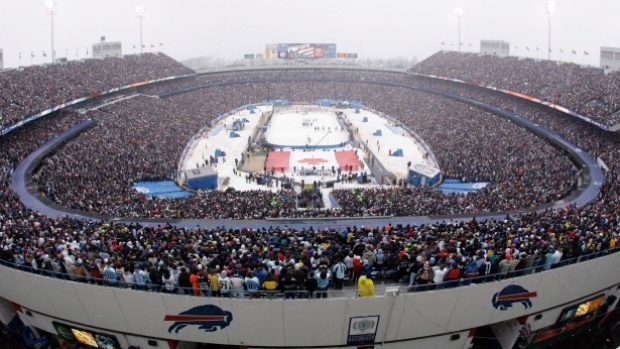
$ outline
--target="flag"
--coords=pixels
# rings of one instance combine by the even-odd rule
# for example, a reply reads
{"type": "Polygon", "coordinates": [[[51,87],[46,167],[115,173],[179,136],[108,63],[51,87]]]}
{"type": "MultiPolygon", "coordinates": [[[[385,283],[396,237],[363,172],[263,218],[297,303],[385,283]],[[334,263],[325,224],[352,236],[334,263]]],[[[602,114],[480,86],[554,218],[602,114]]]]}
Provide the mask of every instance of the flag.
{"type": "Polygon", "coordinates": [[[472,46],[472,44],[470,43],[467,45],[472,46]]]}
{"type": "Polygon", "coordinates": [[[552,50],[553,49],[549,48],[549,52],[552,52],[552,50]]]}
{"type": "Polygon", "coordinates": [[[535,48],[537,49],[535,50],[540,51],[538,47],[535,48]]]}
{"type": "Polygon", "coordinates": [[[572,50],[573,55],[574,54],[576,54],[578,53],[574,50],[572,50]]]}
{"type": "Polygon", "coordinates": [[[31,52],[31,58],[34,58],[34,52],[31,52]]]}
{"type": "Polygon", "coordinates": [[[515,45],[515,49],[518,49],[518,46],[515,45]]]}
{"type": "Polygon", "coordinates": [[[526,50],[529,51],[530,50],[529,47],[526,46],[526,50]]]}
{"type": "Polygon", "coordinates": [[[589,55],[589,53],[588,52],[584,50],[584,55],[589,55]]]}
{"type": "Polygon", "coordinates": [[[19,59],[23,58],[21,56],[21,52],[19,52],[19,59]]]}
{"type": "Polygon", "coordinates": [[[136,46],[137,45],[133,45],[133,49],[135,50],[136,46]]]}
{"type": "Polygon", "coordinates": [[[561,48],[560,51],[559,49],[560,53],[564,53],[564,52],[561,48]]]}
{"type": "Polygon", "coordinates": [[[441,42],[441,45],[445,45],[445,42],[441,42]]]}
{"type": "Polygon", "coordinates": [[[46,57],[47,56],[45,51],[42,52],[43,57],[46,57]]]}
{"type": "Polygon", "coordinates": [[[159,46],[162,47],[164,45],[161,43],[159,43],[159,46]]]}
{"type": "Polygon", "coordinates": [[[154,48],[154,46],[155,45],[151,44],[151,48],[154,48]]]}

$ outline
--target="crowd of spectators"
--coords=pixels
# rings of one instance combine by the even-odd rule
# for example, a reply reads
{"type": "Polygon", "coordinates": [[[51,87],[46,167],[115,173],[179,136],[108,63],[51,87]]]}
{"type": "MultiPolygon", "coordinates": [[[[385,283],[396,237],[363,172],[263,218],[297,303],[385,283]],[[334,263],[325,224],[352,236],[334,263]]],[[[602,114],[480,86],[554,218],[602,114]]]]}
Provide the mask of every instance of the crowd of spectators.
{"type": "MultiPolygon", "coordinates": [[[[483,110],[439,96],[403,88],[364,83],[358,79],[354,82],[255,82],[204,88],[162,99],[141,96],[102,107],[86,114],[99,124],[67,144],[58,152],[45,160],[41,170],[33,177],[42,195],[62,206],[113,216],[160,218],[204,218],[261,219],[266,217],[398,215],[432,215],[508,211],[526,207],[534,207],[560,199],[570,192],[576,181],[576,170],[567,158],[545,142],[518,126],[483,110]],[[215,191],[180,199],[164,199],[150,198],[131,189],[132,183],[141,180],[174,179],[177,162],[188,139],[202,127],[216,117],[239,106],[266,98],[267,93],[276,98],[286,98],[293,101],[310,102],[334,94],[362,100],[370,107],[392,116],[411,128],[430,145],[446,178],[454,178],[467,182],[490,182],[489,187],[467,196],[400,187],[387,190],[361,190],[353,194],[348,190],[336,190],[332,193],[341,207],[337,210],[295,210],[294,193],[287,191],[277,193],[277,205],[265,205],[272,202],[273,193],[268,191],[224,193],[215,191]],[[492,146],[495,152],[485,151],[492,146]]],[[[262,79],[269,79],[268,72],[261,72],[262,79]]],[[[378,80],[390,78],[379,72],[378,80]]],[[[347,72],[342,75],[348,77],[353,73],[347,72]]]]}
{"type": "Polygon", "coordinates": [[[140,55],[127,55],[122,58],[112,57],[101,59],[88,59],[58,64],[31,66],[2,71],[0,75],[0,129],[11,125],[27,117],[34,115],[50,108],[76,99],[134,83],[172,76],[189,74],[194,72],[162,53],[147,53],[140,55]]]}
{"type": "Polygon", "coordinates": [[[605,73],[603,69],[594,67],[586,67],[571,63],[515,57],[502,57],[472,53],[462,53],[450,51],[441,51],[416,65],[409,71],[417,73],[447,77],[491,86],[517,92],[537,98],[541,100],[562,106],[601,123],[605,125],[613,125],[620,122],[620,72],[613,72],[605,73]]]}
{"type": "MultiPolygon", "coordinates": [[[[158,288],[171,293],[185,287],[194,295],[237,296],[261,287],[266,290],[281,291],[303,290],[322,297],[329,287],[341,288],[345,275],[352,279],[377,275],[421,289],[432,284],[450,286],[457,280],[493,275],[500,276],[534,267],[550,269],[571,258],[585,257],[618,247],[620,228],[618,224],[620,178],[617,173],[620,144],[617,136],[550,110],[504,95],[468,86],[411,77],[413,83],[439,88],[484,101],[518,113],[560,134],[607,163],[604,187],[596,201],[586,207],[566,207],[561,210],[525,214],[504,219],[402,226],[350,227],[344,230],[292,229],[285,226],[271,226],[266,222],[263,228],[234,230],[223,227],[178,228],[167,224],[149,226],[108,221],[88,221],[46,217],[23,206],[10,187],[11,169],[39,145],[82,120],[85,116],[69,110],[36,121],[0,138],[2,178],[0,184],[0,259],[37,272],[66,273],[71,280],[84,281],[92,276],[96,282],[139,289],[158,288]]],[[[54,170],[73,156],[83,159],[75,167],[88,167],[104,175],[112,175],[106,167],[108,162],[116,166],[114,174],[125,174],[112,181],[128,186],[135,174],[146,173],[154,178],[169,170],[165,165],[155,163],[135,169],[122,162],[132,162],[143,166],[141,148],[152,148],[152,142],[162,142],[167,147],[183,147],[180,133],[161,133],[162,129],[181,127],[180,113],[168,113],[167,104],[174,107],[218,93],[233,98],[249,98],[245,93],[262,90],[260,85],[248,85],[235,92],[234,88],[183,95],[153,105],[147,97],[139,97],[87,115],[105,127],[93,128],[86,138],[97,143],[97,151],[80,153],[80,148],[88,143],[79,139],[48,160],[43,173],[52,177],[41,181],[40,185],[69,185],[55,178],[54,170]],[[129,148],[137,155],[130,161],[125,153],[110,152],[119,145],[129,148]],[[160,124],[166,119],[158,115],[161,107],[172,124],[160,124]],[[161,129],[151,128],[150,119],[161,125],[161,129]],[[106,132],[120,139],[119,143],[106,136],[106,132]],[[145,113],[136,117],[137,108],[145,113]],[[130,114],[137,120],[127,120],[130,114]]],[[[471,109],[464,114],[483,123],[486,133],[478,134],[465,124],[449,137],[460,133],[480,142],[497,134],[510,144],[513,140],[509,133],[516,133],[525,143],[534,142],[536,147],[521,146],[505,156],[541,172],[564,161],[523,131],[481,111],[471,109]]],[[[106,195],[97,198],[116,210],[124,198],[100,183],[88,182],[81,172],[66,171],[77,178],[66,190],[73,191],[81,183],[85,189],[82,193],[110,190],[106,195]]],[[[389,110],[371,95],[385,99],[405,93],[365,86],[358,94],[367,98],[373,108],[390,113],[408,123],[406,115],[417,115],[413,110],[389,110]]],[[[329,84],[333,91],[354,92],[357,87],[352,84],[329,84]]],[[[466,165],[460,176],[490,176],[466,165]]],[[[219,114],[205,105],[192,107],[211,117],[219,114]]],[[[321,87],[315,83],[307,87],[295,83],[294,91],[304,87],[318,92],[321,87]]],[[[388,193],[384,199],[399,207],[403,203],[388,193]]],[[[294,87],[281,83],[275,90],[283,94],[294,87]]],[[[479,151],[504,148],[491,142],[479,151]]],[[[462,146],[446,145],[455,152],[463,151],[462,146]]],[[[203,120],[186,120],[199,128],[203,120]]],[[[227,110],[230,106],[222,101],[217,107],[227,110]]],[[[463,164],[472,164],[466,152],[463,164]]],[[[419,102],[430,102],[425,95],[419,102]]],[[[230,205],[243,205],[233,200],[230,205]]],[[[424,134],[430,144],[431,135],[424,134]]],[[[561,176],[559,171],[550,177],[561,176]]]]}

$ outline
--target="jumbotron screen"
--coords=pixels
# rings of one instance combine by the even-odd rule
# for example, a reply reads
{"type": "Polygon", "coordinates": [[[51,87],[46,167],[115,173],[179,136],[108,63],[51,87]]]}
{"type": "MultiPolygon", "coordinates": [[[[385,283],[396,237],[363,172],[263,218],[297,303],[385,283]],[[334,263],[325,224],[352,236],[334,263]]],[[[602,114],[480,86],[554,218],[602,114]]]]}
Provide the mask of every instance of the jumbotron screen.
{"type": "Polygon", "coordinates": [[[308,43],[280,43],[276,44],[267,44],[265,50],[265,58],[294,59],[313,59],[332,58],[336,58],[336,44],[308,43]]]}

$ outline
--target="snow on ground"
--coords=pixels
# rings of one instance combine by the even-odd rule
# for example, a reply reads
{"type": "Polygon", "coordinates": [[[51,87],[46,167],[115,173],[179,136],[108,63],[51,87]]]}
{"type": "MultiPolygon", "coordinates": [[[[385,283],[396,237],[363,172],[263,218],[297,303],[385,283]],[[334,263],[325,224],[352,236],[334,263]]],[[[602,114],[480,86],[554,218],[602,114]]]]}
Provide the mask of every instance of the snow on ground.
{"type": "MultiPolygon", "coordinates": [[[[349,143],[339,148],[307,150],[290,148],[307,145],[336,145],[347,140],[347,132],[342,130],[335,113],[336,109],[315,107],[313,112],[305,108],[298,107],[277,111],[273,116],[265,137],[273,143],[287,145],[275,151],[290,151],[289,168],[283,172],[277,170],[273,176],[279,178],[285,175],[300,184],[302,178],[307,185],[319,180],[323,183],[337,179],[330,174],[332,166],[337,170],[339,166],[334,151],[355,150],[349,143]],[[301,175],[301,170],[313,167],[320,169],[326,168],[325,172],[318,176],[301,175]],[[311,123],[311,126],[304,126],[304,123],[311,123]]],[[[253,134],[263,113],[272,112],[272,106],[258,106],[254,113],[244,110],[222,120],[195,138],[181,164],[181,171],[204,166],[209,157],[215,155],[215,150],[219,149],[227,155],[220,157],[214,167],[218,174],[218,181],[220,188],[233,187],[238,190],[267,189],[275,191],[280,188],[247,183],[243,172],[240,176],[234,176],[235,159],[241,160],[241,154],[246,151],[249,137],[253,134]],[[230,138],[231,127],[234,120],[241,120],[244,118],[248,120],[243,129],[236,131],[241,137],[230,138]],[[225,187],[220,186],[228,176],[229,180],[225,187]]],[[[353,109],[337,109],[343,112],[357,130],[361,139],[368,142],[368,147],[387,170],[402,178],[407,178],[407,162],[411,161],[412,165],[421,164],[436,168],[430,159],[425,158],[423,147],[400,127],[392,126],[389,121],[373,113],[363,110],[357,115],[353,109]],[[395,152],[399,147],[403,149],[404,157],[389,156],[389,151],[395,152]],[[376,130],[381,130],[382,136],[373,136],[376,130]],[[369,122],[363,122],[363,117],[367,117],[369,122]]],[[[371,184],[348,184],[336,183],[335,188],[346,188],[367,187],[376,185],[376,180],[371,184]]],[[[364,151],[357,149],[363,168],[353,172],[361,173],[365,171],[370,175],[370,170],[363,160],[364,151]]],[[[323,196],[327,207],[331,206],[327,197],[332,188],[323,188],[323,196]]]]}
{"type": "Polygon", "coordinates": [[[371,151],[388,171],[400,178],[408,178],[407,162],[411,161],[412,165],[421,164],[433,168],[437,168],[430,158],[425,156],[426,152],[416,139],[408,134],[405,130],[397,126],[392,125],[390,121],[366,110],[360,110],[360,113],[356,113],[352,108],[345,111],[346,117],[354,126],[359,134],[361,139],[366,142],[371,151]],[[390,151],[393,152],[400,148],[403,150],[403,157],[390,156],[390,151]],[[373,135],[377,130],[381,130],[382,136],[373,135]],[[363,118],[366,117],[368,121],[364,123],[363,118]]]}
{"type": "Polygon", "coordinates": [[[224,152],[226,156],[220,157],[214,167],[218,174],[218,182],[221,184],[226,177],[230,178],[227,187],[233,187],[237,190],[266,189],[265,186],[254,185],[246,183],[244,172],[239,176],[235,176],[233,172],[235,165],[235,159],[241,161],[241,154],[246,151],[248,144],[248,139],[253,133],[263,113],[271,111],[272,107],[268,106],[259,106],[252,115],[249,110],[245,110],[230,116],[222,120],[206,131],[191,144],[186,156],[183,160],[181,167],[182,171],[204,166],[204,160],[208,161],[210,156],[214,156],[216,148],[224,152]],[[244,118],[248,120],[243,129],[236,131],[241,137],[230,138],[231,127],[234,120],[244,118]]]}

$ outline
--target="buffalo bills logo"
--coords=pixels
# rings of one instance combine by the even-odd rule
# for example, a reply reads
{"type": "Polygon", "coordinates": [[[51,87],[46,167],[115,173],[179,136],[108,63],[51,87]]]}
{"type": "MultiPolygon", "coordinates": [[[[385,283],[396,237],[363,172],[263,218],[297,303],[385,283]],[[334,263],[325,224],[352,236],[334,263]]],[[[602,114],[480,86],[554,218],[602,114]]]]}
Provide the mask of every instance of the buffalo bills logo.
{"type": "Polygon", "coordinates": [[[499,292],[494,294],[492,302],[494,308],[501,310],[506,310],[511,307],[516,303],[520,303],[527,309],[532,307],[532,304],[529,298],[533,298],[537,296],[537,292],[530,292],[522,287],[518,285],[509,285],[499,292]]]}
{"type": "Polygon", "coordinates": [[[228,311],[224,311],[218,307],[213,305],[202,305],[190,309],[177,315],[166,315],[163,321],[175,321],[169,328],[167,332],[172,333],[173,331],[177,334],[180,330],[189,325],[196,325],[198,328],[207,332],[213,332],[227,327],[233,321],[232,313],[228,311]]]}

